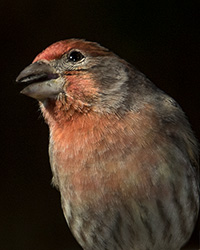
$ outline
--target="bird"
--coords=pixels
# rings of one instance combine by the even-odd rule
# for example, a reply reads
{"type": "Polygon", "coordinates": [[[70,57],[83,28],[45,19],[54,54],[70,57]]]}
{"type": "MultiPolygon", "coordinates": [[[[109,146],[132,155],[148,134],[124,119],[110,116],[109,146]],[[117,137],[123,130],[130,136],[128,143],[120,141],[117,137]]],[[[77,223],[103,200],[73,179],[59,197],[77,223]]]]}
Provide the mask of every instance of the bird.
{"type": "Polygon", "coordinates": [[[23,88],[21,93],[37,100],[44,118],[49,128],[49,154],[52,173],[52,183],[60,192],[62,208],[67,224],[80,246],[85,250],[179,250],[189,239],[195,226],[199,211],[198,144],[185,113],[174,99],[161,90],[136,68],[110,50],[94,42],[87,41],[83,39],[67,39],[54,43],[38,54],[31,64],[21,71],[16,80],[23,88]]]}

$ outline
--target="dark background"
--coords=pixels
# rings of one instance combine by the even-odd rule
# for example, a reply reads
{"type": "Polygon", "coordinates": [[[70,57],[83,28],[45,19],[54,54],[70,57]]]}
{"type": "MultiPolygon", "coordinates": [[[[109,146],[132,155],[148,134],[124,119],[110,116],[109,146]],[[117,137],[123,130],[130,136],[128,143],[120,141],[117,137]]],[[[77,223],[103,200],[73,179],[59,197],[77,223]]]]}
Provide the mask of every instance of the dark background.
{"type": "MultiPolygon", "coordinates": [[[[1,38],[0,42],[1,102],[1,121],[2,163],[0,167],[1,174],[0,189],[0,249],[9,250],[47,250],[81,249],[73,238],[67,227],[60,205],[60,195],[50,184],[51,180],[51,173],[48,158],[48,129],[41,116],[36,101],[19,94],[20,88],[15,82],[15,78],[22,69],[29,64],[39,52],[52,43],[59,40],[69,38],[84,38],[88,40],[96,41],[113,51],[136,66],[144,73],[158,86],[177,100],[187,114],[197,137],[200,138],[200,103],[199,99],[200,69],[200,24],[198,18],[200,14],[199,1],[140,1],[76,0],[55,1],[29,0],[0,0],[0,26],[1,38]]],[[[197,249],[198,238],[197,233],[192,239],[188,249],[197,249]]]]}

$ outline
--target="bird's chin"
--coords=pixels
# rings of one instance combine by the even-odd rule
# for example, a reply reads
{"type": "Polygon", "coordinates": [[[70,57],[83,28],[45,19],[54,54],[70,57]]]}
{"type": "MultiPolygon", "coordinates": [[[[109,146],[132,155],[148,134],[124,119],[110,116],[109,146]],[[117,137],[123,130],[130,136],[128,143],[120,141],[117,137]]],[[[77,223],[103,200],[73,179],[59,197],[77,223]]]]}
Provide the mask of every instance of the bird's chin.
{"type": "Polygon", "coordinates": [[[38,100],[41,101],[46,100],[44,99],[50,98],[55,99],[58,95],[59,94],[63,92],[63,87],[60,83],[59,85],[57,79],[53,79],[51,80],[34,83],[31,84],[24,88],[20,93],[38,100]]]}

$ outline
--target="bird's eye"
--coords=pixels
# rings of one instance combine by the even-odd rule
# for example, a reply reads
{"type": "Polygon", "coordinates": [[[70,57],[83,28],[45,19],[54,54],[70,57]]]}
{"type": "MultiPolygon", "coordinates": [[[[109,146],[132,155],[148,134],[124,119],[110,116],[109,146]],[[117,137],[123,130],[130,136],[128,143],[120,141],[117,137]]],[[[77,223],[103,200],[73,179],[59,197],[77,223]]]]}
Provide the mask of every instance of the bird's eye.
{"type": "Polygon", "coordinates": [[[78,51],[74,51],[70,52],[70,54],[68,55],[68,59],[73,62],[77,62],[83,59],[85,57],[78,51]]]}

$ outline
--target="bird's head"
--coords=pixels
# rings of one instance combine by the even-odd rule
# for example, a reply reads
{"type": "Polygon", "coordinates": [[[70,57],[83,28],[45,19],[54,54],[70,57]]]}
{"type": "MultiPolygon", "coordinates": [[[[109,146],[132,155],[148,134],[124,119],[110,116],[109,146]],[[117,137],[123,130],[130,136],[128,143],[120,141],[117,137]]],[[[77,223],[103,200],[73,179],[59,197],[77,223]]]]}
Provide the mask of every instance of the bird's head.
{"type": "Polygon", "coordinates": [[[75,39],[70,39],[57,42],[48,47],[37,56],[32,63],[21,72],[15,81],[28,85],[20,92],[23,94],[39,100],[43,111],[50,110],[55,117],[62,110],[67,117],[74,112],[80,112],[82,113],[91,111],[101,113],[117,113],[121,109],[126,109],[128,104],[127,99],[128,97],[130,77],[134,75],[134,70],[123,60],[107,49],[96,43],[75,39]]]}

